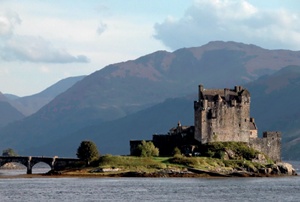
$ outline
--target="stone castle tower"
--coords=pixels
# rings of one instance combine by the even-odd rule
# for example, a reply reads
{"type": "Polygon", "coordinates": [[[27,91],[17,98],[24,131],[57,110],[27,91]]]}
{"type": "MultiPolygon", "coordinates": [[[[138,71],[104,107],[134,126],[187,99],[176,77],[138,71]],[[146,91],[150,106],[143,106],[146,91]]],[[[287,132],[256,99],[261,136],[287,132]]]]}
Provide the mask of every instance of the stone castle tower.
{"type": "Polygon", "coordinates": [[[202,85],[199,85],[199,100],[194,102],[195,139],[204,144],[210,142],[221,142],[232,141],[249,143],[250,138],[257,138],[257,129],[253,118],[250,118],[250,93],[245,89],[240,86],[237,86],[233,89],[204,89],[202,85]]]}

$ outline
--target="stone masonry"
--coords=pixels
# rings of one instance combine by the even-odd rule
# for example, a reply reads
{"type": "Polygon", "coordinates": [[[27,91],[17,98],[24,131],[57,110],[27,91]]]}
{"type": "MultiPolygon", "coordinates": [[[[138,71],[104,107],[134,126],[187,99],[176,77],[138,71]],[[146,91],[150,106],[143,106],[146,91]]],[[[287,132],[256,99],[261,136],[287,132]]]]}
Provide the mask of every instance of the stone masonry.
{"type": "Polygon", "coordinates": [[[256,130],[256,126],[254,122],[254,119],[250,118],[250,93],[245,89],[240,86],[237,86],[233,89],[204,89],[201,84],[199,87],[199,100],[194,102],[195,126],[195,139],[202,143],[226,141],[249,142],[250,134],[250,129],[253,128],[256,130]]]}

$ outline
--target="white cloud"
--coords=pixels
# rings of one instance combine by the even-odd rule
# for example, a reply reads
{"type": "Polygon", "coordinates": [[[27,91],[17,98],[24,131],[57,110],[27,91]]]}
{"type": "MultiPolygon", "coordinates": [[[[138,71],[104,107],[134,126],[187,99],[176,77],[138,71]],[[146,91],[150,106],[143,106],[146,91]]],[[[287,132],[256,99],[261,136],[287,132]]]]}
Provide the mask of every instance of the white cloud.
{"type": "Polygon", "coordinates": [[[218,40],[231,41],[236,41],[256,44],[268,48],[279,48],[300,49],[300,24],[299,15],[290,11],[282,10],[262,10],[255,7],[245,0],[238,1],[224,0],[200,0],[195,2],[190,8],[186,10],[185,15],[181,18],[176,20],[169,17],[162,23],[157,23],[154,27],[156,31],[155,38],[161,41],[167,46],[173,49],[196,46],[202,45],[210,41],[218,40]]]}
{"type": "MultiPolygon", "coordinates": [[[[2,12],[0,8],[0,59],[7,61],[20,61],[35,62],[42,63],[40,62],[51,63],[86,63],[90,61],[86,56],[82,55],[74,55],[70,53],[64,48],[53,45],[53,43],[49,40],[55,40],[47,35],[41,37],[36,30],[40,30],[44,27],[51,27],[53,32],[53,27],[56,23],[43,22],[39,21],[42,26],[36,27],[36,23],[33,27],[28,21],[27,17],[23,24],[18,14],[10,10],[3,11],[2,12]],[[23,27],[28,30],[26,34],[17,34],[23,27]],[[49,37],[49,39],[45,38],[49,37]]],[[[61,32],[54,29],[57,34],[61,32]]],[[[58,30],[63,30],[63,27],[62,27],[58,30]]],[[[64,43],[62,47],[66,47],[64,43]]],[[[65,38],[69,38],[66,35],[65,38]]]]}
{"type": "Polygon", "coordinates": [[[18,24],[22,23],[21,22],[21,20],[17,14],[13,12],[3,12],[1,13],[0,14],[0,37],[8,36],[12,34],[13,34],[14,27],[18,24]]]}
{"type": "Polygon", "coordinates": [[[82,55],[74,56],[69,53],[65,50],[56,48],[52,44],[41,37],[25,36],[14,36],[6,41],[3,47],[1,55],[2,59],[9,61],[19,60],[22,61],[36,62],[55,63],[68,63],[77,62],[84,63],[88,62],[88,58],[82,55]]]}

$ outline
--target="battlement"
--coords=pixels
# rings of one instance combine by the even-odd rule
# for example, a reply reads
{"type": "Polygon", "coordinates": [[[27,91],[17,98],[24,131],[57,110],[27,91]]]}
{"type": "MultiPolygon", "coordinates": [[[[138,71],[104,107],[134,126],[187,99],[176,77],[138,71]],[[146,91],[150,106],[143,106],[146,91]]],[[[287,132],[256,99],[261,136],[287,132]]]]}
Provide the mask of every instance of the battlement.
{"type": "Polygon", "coordinates": [[[204,110],[209,107],[213,107],[215,104],[219,104],[221,103],[230,107],[234,107],[238,104],[249,104],[250,102],[250,93],[245,89],[241,86],[235,86],[234,89],[230,89],[226,88],[222,89],[204,89],[203,85],[199,85],[198,100],[199,101],[195,101],[195,105],[194,103],[195,108],[202,108],[202,110],[204,110]]]}
{"type": "Polygon", "coordinates": [[[281,138],[281,132],[275,131],[267,131],[263,132],[263,138],[281,138]]]}

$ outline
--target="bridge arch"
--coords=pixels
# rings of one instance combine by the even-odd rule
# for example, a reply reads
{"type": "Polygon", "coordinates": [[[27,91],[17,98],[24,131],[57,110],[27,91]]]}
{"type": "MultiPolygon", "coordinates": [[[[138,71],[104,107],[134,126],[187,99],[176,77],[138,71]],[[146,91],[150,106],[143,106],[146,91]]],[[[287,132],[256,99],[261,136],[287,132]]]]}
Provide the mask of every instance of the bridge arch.
{"type": "Polygon", "coordinates": [[[37,174],[46,173],[53,169],[53,168],[50,167],[49,164],[43,162],[39,162],[35,164],[32,167],[32,172],[33,174],[37,174]]]}
{"type": "Polygon", "coordinates": [[[55,159],[43,158],[44,157],[40,158],[32,158],[31,161],[31,170],[36,164],[41,163],[47,164],[50,168],[50,169],[54,169],[54,165],[55,159]]]}

